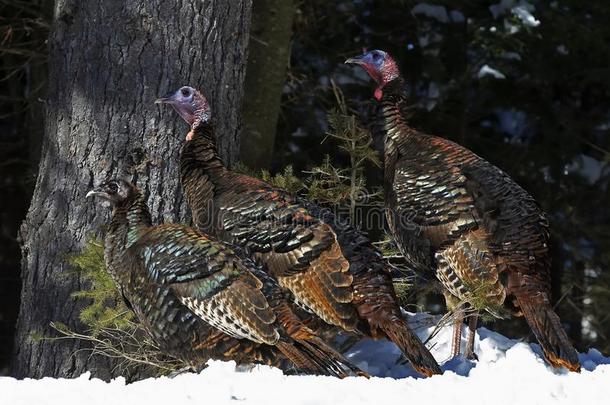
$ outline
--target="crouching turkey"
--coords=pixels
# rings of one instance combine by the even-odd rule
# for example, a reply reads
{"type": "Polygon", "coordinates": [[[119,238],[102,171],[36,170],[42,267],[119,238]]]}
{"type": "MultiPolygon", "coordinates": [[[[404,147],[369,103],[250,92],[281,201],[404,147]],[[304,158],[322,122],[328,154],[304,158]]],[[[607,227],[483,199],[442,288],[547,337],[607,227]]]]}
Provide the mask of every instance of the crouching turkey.
{"type": "MultiPolygon", "coordinates": [[[[360,65],[378,83],[374,95],[379,103],[378,115],[384,136],[385,161],[384,186],[390,228],[405,257],[417,270],[433,272],[444,287],[448,305],[467,303],[474,312],[470,317],[467,354],[473,356],[474,331],[476,326],[478,311],[485,311],[497,317],[512,313],[524,315],[541,346],[549,363],[556,367],[563,366],[572,371],[580,371],[578,356],[551,305],[550,294],[549,228],[546,216],[534,199],[505,173],[469,150],[448,140],[422,133],[410,127],[404,113],[406,105],[405,83],[394,60],[385,51],[375,50],[345,62],[360,65]]],[[[458,356],[462,318],[458,316],[454,330],[453,353],[458,356]]]]}
{"type": "Polygon", "coordinates": [[[388,338],[396,344],[417,371],[425,375],[439,374],[441,370],[434,358],[410,328],[402,315],[395,296],[391,279],[381,256],[366,237],[354,229],[337,227],[332,214],[321,215],[285,191],[262,181],[227,169],[216,151],[215,136],[211,120],[211,108],[203,95],[192,87],[184,86],[157,101],[170,104],[191,127],[181,151],[181,181],[197,228],[222,240],[239,245],[266,267],[269,272],[300,306],[313,313],[330,325],[338,326],[349,332],[361,333],[376,338],[388,338]]]}
{"type": "Polygon", "coordinates": [[[130,304],[144,328],[163,351],[190,364],[195,369],[199,369],[208,359],[235,360],[238,364],[259,363],[273,365],[286,369],[293,365],[299,372],[343,377],[360,371],[322,341],[295,316],[275,281],[249,260],[242,258],[226,245],[212,240],[194,229],[175,224],[153,226],[147,205],[141,192],[131,183],[121,180],[111,180],[90,191],[87,196],[99,197],[113,204],[112,218],[105,239],[105,259],[108,271],[130,304]]]}

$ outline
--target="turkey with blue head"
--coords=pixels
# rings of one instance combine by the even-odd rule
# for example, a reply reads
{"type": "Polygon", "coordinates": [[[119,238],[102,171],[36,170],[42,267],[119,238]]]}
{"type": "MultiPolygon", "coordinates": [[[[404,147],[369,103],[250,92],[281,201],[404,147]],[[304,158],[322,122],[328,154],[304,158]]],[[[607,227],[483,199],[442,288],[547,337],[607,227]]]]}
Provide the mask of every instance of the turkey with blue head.
{"type": "Polygon", "coordinates": [[[190,127],[181,151],[181,182],[197,228],[220,239],[240,246],[266,268],[268,272],[291,295],[296,303],[328,324],[339,327],[346,331],[378,338],[388,338],[396,343],[416,370],[427,376],[440,373],[440,368],[434,358],[407,324],[398,305],[387,265],[366,236],[352,227],[342,227],[331,212],[323,212],[313,203],[301,200],[285,191],[260,180],[228,169],[218,155],[210,105],[202,93],[192,87],[184,86],[160,99],[156,102],[171,105],[190,127]]]}
{"type": "MultiPolygon", "coordinates": [[[[466,354],[473,358],[474,332],[479,311],[484,311],[496,317],[503,317],[511,314],[524,315],[541,346],[548,362],[557,368],[563,366],[572,371],[580,371],[578,356],[551,305],[549,242],[549,225],[545,214],[532,196],[501,170],[462,146],[442,138],[423,133],[409,126],[406,116],[407,99],[404,80],[394,59],[384,51],[374,50],[345,61],[362,67],[376,83],[374,96],[378,103],[378,125],[384,135],[384,191],[390,229],[403,254],[412,267],[422,272],[433,272],[441,283],[449,307],[466,306],[470,313],[470,330],[466,354]]],[[[463,311],[459,311],[454,328],[453,355],[459,355],[463,311]]]]}
{"type": "Polygon", "coordinates": [[[284,369],[291,368],[288,359],[299,372],[343,377],[360,371],[319,338],[295,315],[276,282],[251,261],[226,244],[214,240],[197,230],[178,224],[153,225],[145,199],[139,189],[129,182],[122,180],[110,180],[90,191],[87,197],[96,197],[109,202],[112,207],[112,216],[105,238],[105,260],[108,271],[136,314],[141,324],[163,351],[192,365],[198,370],[208,359],[234,360],[238,363],[258,363],[274,365],[284,369]]]}

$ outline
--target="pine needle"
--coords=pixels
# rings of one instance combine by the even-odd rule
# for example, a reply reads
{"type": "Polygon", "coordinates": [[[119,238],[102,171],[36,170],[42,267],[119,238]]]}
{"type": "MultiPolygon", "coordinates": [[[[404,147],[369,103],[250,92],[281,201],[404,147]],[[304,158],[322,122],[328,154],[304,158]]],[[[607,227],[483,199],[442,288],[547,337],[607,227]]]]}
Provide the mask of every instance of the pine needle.
{"type": "Polygon", "coordinates": [[[129,375],[144,366],[150,375],[166,375],[189,366],[182,361],[171,357],[161,351],[135,319],[135,315],[126,305],[112,278],[106,270],[104,259],[104,247],[100,240],[92,239],[86,242],[85,247],[81,252],[68,258],[75,271],[67,273],[73,277],[80,277],[85,283],[86,289],[76,291],[71,294],[74,299],[85,300],[89,302],[79,313],[79,318],[86,327],[85,331],[74,331],[61,322],[51,322],[50,326],[62,336],[50,337],[35,333],[31,335],[31,339],[42,340],[76,339],[89,343],[90,347],[80,350],[88,350],[93,355],[100,355],[118,360],[116,369],[120,374],[129,375]]]}

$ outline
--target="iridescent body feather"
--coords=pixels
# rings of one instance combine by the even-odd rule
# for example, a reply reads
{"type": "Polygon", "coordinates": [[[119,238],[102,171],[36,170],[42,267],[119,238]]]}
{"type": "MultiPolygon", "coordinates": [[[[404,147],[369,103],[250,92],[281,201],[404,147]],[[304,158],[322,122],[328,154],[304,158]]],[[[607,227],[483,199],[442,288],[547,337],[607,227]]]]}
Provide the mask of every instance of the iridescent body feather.
{"type": "Polygon", "coordinates": [[[105,257],[109,271],[138,316],[145,329],[163,350],[196,366],[200,366],[209,359],[235,360],[239,363],[265,363],[287,368],[287,358],[301,372],[341,376],[358,370],[310,331],[288,307],[279,286],[251,261],[241,256],[233,249],[191,228],[176,224],[152,226],[148,209],[140,192],[129,183],[123,182],[130,195],[116,204],[107,236],[105,257]]]}
{"type": "Polygon", "coordinates": [[[419,372],[428,375],[440,373],[440,368],[432,356],[406,323],[397,304],[391,280],[380,255],[365,236],[351,227],[344,228],[337,225],[332,214],[323,215],[315,205],[300,201],[285,191],[254,178],[227,170],[217,153],[208,105],[201,94],[188,87],[183,87],[172,96],[162,99],[172,104],[192,127],[181,152],[181,180],[197,228],[223,240],[240,246],[250,255],[266,266],[267,271],[292,296],[296,303],[331,325],[340,327],[347,331],[367,334],[374,337],[388,337],[396,343],[419,372]],[[208,112],[200,119],[189,119],[189,112],[196,115],[202,108],[193,108],[194,104],[201,106],[208,112]],[[195,100],[203,100],[198,104],[190,98],[183,100],[183,92],[195,93],[195,100]]]}
{"type": "Polygon", "coordinates": [[[450,141],[422,133],[408,126],[405,116],[406,102],[404,83],[392,58],[383,51],[376,50],[346,61],[363,66],[378,85],[374,95],[379,101],[379,124],[385,141],[385,198],[391,230],[407,261],[420,272],[433,272],[444,287],[448,300],[468,303],[475,309],[500,317],[514,312],[523,314],[543,348],[546,357],[553,366],[564,366],[573,371],[581,369],[577,355],[550,304],[549,226],[546,216],[534,199],[504,172],[465,148],[450,141]],[[377,72],[391,71],[389,78],[377,72]]]}

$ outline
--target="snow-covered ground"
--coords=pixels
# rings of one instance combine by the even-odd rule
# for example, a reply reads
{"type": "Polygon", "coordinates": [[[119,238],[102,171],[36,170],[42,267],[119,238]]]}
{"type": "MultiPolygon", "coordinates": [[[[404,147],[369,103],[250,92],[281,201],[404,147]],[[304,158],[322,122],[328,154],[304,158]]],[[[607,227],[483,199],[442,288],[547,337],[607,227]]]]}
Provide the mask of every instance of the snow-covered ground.
{"type": "MultiPolygon", "coordinates": [[[[91,378],[86,374],[76,379],[17,380],[7,377],[0,378],[0,403],[8,405],[51,405],[144,404],[148,405],[205,404],[236,404],[287,405],[348,404],[352,405],[380,403],[389,404],[504,404],[606,404],[610,402],[610,359],[594,349],[579,356],[584,370],[579,374],[553,369],[546,365],[540,354],[539,347],[510,339],[484,328],[479,328],[475,343],[475,350],[479,357],[479,362],[456,359],[446,362],[449,356],[451,331],[447,326],[431,342],[433,355],[443,364],[444,375],[427,378],[418,378],[409,366],[399,364],[399,352],[392,343],[363,340],[350,350],[348,357],[375,376],[371,378],[351,377],[342,380],[330,377],[298,376],[284,376],[280,370],[259,366],[248,372],[237,372],[233,363],[213,362],[199,374],[185,374],[172,378],[150,379],[127,385],[121,377],[109,383],[91,378]]],[[[430,333],[437,318],[423,314],[411,315],[409,319],[423,339],[430,333]]]]}

